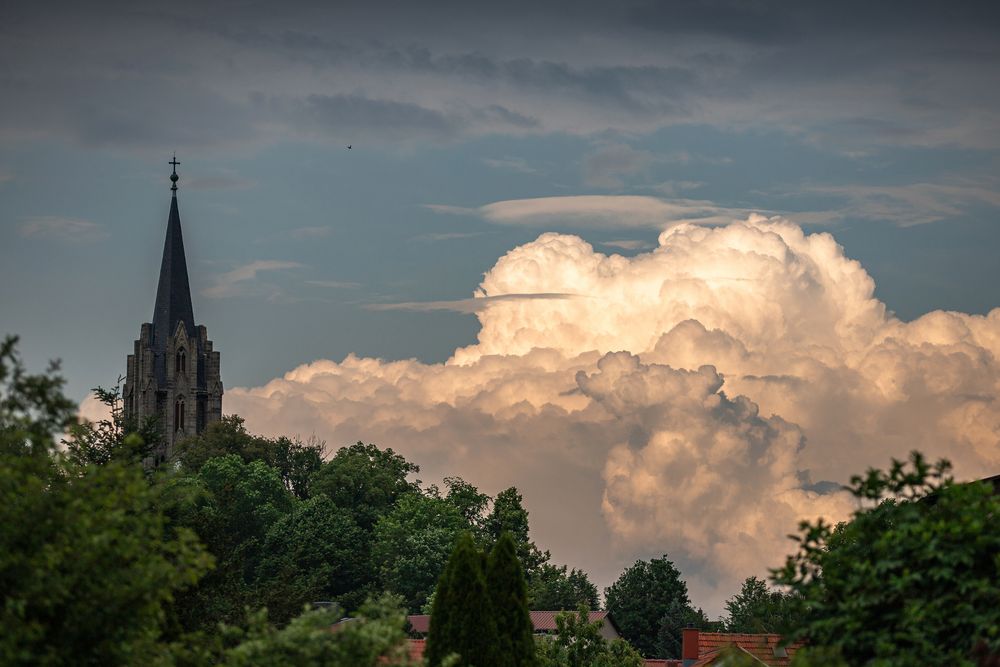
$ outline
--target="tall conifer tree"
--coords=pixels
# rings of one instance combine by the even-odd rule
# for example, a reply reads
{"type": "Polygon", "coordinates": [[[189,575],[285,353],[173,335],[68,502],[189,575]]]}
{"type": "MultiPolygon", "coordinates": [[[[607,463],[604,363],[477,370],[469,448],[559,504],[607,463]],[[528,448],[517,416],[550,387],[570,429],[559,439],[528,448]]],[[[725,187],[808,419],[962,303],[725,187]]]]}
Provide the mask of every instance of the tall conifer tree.
{"type": "Polygon", "coordinates": [[[483,667],[497,664],[498,654],[497,627],[487,591],[486,581],[482,565],[482,555],[476,547],[470,533],[466,532],[459,539],[439,582],[432,608],[430,628],[427,645],[427,656],[430,666],[436,667],[444,657],[456,652],[460,657],[458,665],[464,667],[472,666],[483,667]]]}
{"type": "Polygon", "coordinates": [[[498,652],[496,664],[501,667],[533,667],[536,663],[533,630],[527,603],[527,588],[522,565],[516,554],[517,547],[510,533],[504,530],[490,554],[487,570],[487,588],[498,630],[498,652]]]}

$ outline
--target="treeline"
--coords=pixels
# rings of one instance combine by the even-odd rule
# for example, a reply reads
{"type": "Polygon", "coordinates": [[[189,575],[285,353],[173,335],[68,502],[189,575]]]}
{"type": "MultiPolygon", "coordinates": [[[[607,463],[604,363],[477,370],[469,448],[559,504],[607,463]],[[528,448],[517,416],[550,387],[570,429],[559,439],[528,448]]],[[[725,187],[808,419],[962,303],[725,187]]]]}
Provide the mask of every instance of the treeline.
{"type": "MultiPolygon", "coordinates": [[[[446,478],[443,489],[417,481],[418,467],[391,450],[361,443],[339,449],[325,460],[322,443],[250,435],[238,417],[229,417],[178,446],[175,462],[152,471],[142,467],[155,424],[125,424],[115,391],[99,393],[113,407],[111,419],[95,424],[75,425],[75,406],[64,397],[57,367],[33,376],[23,369],[12,338],[0,350],[0,665],[347,665],[408,664],[404,615],[455,602],[455,593],[479,584],[455,584],[448,560],[464,550],[464,580],[487,583],[492,554],[504,552],[523,574],[523,608],[584,611],[560,617],[558,638],[536,641],[534,659],[542,667],[631,665],[638,657],[679,657],[684,626],[733,632],[778,632],[811,646],[796,657],[796,664],[996,664],[1000,651],[1000,499],[990,484],[954,484],[945,461],[932,465],[919,456],[853,479],[849,488],[862,507],[845,524],[802,523],[796,554],[770,576],[779,590],[752,576],[726,604],[727,617],[713,622],[692,604],[680,572],[666,556],[637,562],[604,592],[606,605],[628,643],[606,643],[584,610],[598,608],[597,590],[584,572],[556,564],[530,540],[528,514],[515,487],[490,497],[459,478],[446,478]],[[329,628],[348,612],[356,620],[329,628]]],[[[508,636],[518,621],[490,601],[508,636]]]]}

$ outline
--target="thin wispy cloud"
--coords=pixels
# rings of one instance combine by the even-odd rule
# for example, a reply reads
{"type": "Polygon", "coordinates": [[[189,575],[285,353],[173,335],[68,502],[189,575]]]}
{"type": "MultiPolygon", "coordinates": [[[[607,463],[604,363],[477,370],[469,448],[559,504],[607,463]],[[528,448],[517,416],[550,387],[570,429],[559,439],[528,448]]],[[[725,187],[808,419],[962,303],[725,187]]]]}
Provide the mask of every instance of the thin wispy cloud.
{"type": "Polygon", "coordinates": [[[488,232],[442,232],[440,233],[430,233],[424,234],[414,237],[414,240],[429,242],[456,240],[479,237],[488,232]]]}
{"type": "Polygon", "coordinates": [[[530,165],[523,158],[509,157],[505,157],[500,159],[490,158],[483,158],[482,162],[486,165],[495,169],[504,170],[533,175],[540,173],[537,169],[530,165]]]}
{"type": "Polygon", "coordinates": [[[524,294],[509,294],[490,296],[483,296],[465,299],[417,302],[407,302],[376,304],[368,304],[363,307],[368,310],[379,311],[405,311],[416,312],[449,311],[463,313],[474,313],[481,312],[492,304],[499,302],[539,300],[562,300],[584,298],[585,295],[565,293],[526,293],[524,294]]]}
{"type": "Polygon", "coordinates": [[[232,270],[216,276],[212,285],[202,290],[202,295],[209,298],[227,298],[241,296],[250,296],[258,293],[263,294],[270,299],[276,298],[280,291],[271,286],[262,285],[258,284],[258,275],[264,272],[301,268],[304,266],[297,262],[273,260],[258,260],[240,266],[232,270]]]}
{"type": "Polygon", "coordinates": [[[25,238],[41,239],[72,243],[90,242],[109,236],[102,224],[83,219],[54,216],[40,216],[26,219],[19,227],[19,234],[25,238]]]}
{"type": "Polygon", "coordinates": [[[361,287],[361,284],[356,282],[323,280],[307,280],[303,282],[308,285],[319,287],[334,289],[355,289],[361,287]]]}
{"type": "Polygon", "coordinates": [[[1000,207],[1000,193],[995,189],[981,185],[925,183],[915,183],[903,185],[861,185],[815,186],[804,188],[805,192],[831,195],[843,198],[846,203],[830,212],[842,217],[854,217],[888,221],[904,227],[933,223],[965,214],[974,206],[981,205],[1000,207]]]}
{"type": "Polygon", "coordinates": [[[495,224],[543,227],[549,225],[571,224],[575,228],[597,227],[602,228],[646,228],[661,229],[684,222],[711,225],[727,224],[748,215],[749,210],[725,207],[706,200],[676,199],[670,200],[647,196],[627,195],[572,195],[498,201],[476,208],[470,208],[431,204],[426,208],[442,214],[475,215],[495,224]]]}

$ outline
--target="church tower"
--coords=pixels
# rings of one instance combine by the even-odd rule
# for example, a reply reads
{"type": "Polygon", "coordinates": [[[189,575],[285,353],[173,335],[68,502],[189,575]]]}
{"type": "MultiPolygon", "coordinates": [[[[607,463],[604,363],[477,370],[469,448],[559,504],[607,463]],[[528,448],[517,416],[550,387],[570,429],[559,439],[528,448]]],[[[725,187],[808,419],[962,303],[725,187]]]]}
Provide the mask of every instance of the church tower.
{"type": "Polygon", "coordinates": [[[141,421],[154,416],[162,435],[160,443],[152,450],[152,464],[157,465],[169,459],[177,442],[189,436],[203,432],[207,425],[220,419],[223,388],[220,376],[220,353],[215,351],[204,326],[195,325],[183,244],[177,198],[177,162],[175,157],[170,163],[174,167],[170,178],[172,195],[152,322],[142,324],[139,339],[134,342],[134,353],[128,355],[123,398],[126,419],[141,421]]]}

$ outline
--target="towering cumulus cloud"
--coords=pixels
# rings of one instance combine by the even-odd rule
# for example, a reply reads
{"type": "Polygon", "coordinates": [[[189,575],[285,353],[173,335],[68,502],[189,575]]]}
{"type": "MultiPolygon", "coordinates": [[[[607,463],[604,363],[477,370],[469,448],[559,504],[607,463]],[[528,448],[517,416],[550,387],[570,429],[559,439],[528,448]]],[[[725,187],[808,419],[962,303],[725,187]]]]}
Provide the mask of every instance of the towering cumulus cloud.
{"type": "Polygon", "coordinates": [[[556,299],[492,299],[477,313],[482,327],[476,344],[457,350],[446,364],[349,358],[307,364],[259,388],[231,390],[228,405],[262,432],[312,432],[336,445],[362,439],[395,448],[423,466],[427,478],[456,473],[492,492],[514,483],[525,493],[537,538],[563,561],[588,568],[605,584],[632,558],[667,552],[681,564],[697,600],[715,610],[744,577],[779,564],[798,519],[820,515],[839,520],[851,510],[851,500],[831,490],[853,473],[916,449],[952,459],[961,478],[995,474],[1000,467],[1000,308],[983,317],[937,310],[909,323],[896,320],[874,296],[874,283],[858,262],[848,259],[830,234],[806,234],[791,221],[754,217],[717,229],[683,224],[661,233],[656,250],[629,258],[599,253],[579,237],[549,233],[508,253],[488,272],[475,296],[562,294],[575,296],[556,299]]]}

